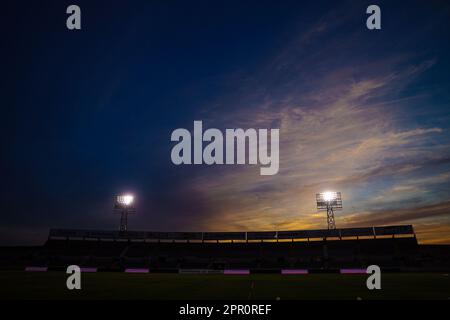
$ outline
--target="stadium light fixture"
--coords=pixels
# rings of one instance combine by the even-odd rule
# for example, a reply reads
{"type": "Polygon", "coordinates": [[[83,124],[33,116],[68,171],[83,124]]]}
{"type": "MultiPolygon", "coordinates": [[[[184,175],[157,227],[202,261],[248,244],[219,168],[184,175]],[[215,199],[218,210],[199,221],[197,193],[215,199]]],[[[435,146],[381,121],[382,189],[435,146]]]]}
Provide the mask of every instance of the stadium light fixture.
{"type": "Polygon", "coordinates": [[[125,206],[130,206],[132,204],[134,200],[134,196],[132,195],[126,194],[128,195],[118,196],[117,198],[117,202],[125,206]]]}
{"type": "Polygon", "coordinates": [[[134,196],[130,194],[123,194],[125,195],[120,195],[116,197],[116,201],[114,207],[114,211],[117,213],[121,214],[120,225],[120,231],[127,231],[127,226],[128,214],[135,213],[134,202],[134,196]]]}
{"type": "Polygon", "coordinates": [[[336,229],[335,221],[334,216],[334,210],[342,210],[342,203],[341,192],[328,191],[320,193],[316,194],[316,198],[317,208],[319,210],[327,211],[327,215],[328,229],[336,229]]]}
{"type": "Polygon", "coordinates": [[[333,201],[336,197],[336,196],[335,192],[332,192],[328,191],[323,193],[323,199],[328,202],[329,202],[333,201]]]}

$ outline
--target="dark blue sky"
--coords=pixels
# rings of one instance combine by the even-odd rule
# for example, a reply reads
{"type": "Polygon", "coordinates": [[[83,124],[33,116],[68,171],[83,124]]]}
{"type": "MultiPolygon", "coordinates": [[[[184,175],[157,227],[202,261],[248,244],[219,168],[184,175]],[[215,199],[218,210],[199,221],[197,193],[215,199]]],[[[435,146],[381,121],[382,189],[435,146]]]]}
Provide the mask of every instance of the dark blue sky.
{"type": "Polygon", "coordinates": [[[2,80],[2,146],[1,173],[2,179],[0,244],[41,243],[50,227],[85,228],[116,228],[119,218],[111,214],[114,194],[126,191],[136,193],[138,214],[130,219],[131,229],[172,230],[218,230],[323,227],[324,219],[314,211],[314,192],[330,188],[342,189],[346,209],[337,220],[338,226],[395,223],[414,223],[427,241],[450,242],[450,192],[449,111],[450,107],[449,56],[450,6],[444,1],[377,1],[382,10],[382,30],[368,31],[365,27],[367,1],[76,1],[9,1],[2,5],[2,80]],[[269,178],[260,177],[256,168],[174,166],[170,159],[170,133],[179,126],[192,130],[193,120],[204,120],[205,126],[223,128],[280,127],[280,174],[269,178]],[[65,28],[66,6],[78,4],[82,11],[82,31],[70,31],[65,28]]]}

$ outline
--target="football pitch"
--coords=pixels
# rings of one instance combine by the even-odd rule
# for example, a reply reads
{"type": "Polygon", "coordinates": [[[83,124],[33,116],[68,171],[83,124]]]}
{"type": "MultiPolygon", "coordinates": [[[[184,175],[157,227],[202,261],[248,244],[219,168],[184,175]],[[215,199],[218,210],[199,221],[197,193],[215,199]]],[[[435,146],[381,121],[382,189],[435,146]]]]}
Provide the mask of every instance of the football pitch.
{"type": "Polygon", "coordinates": [[[323,274],[293,275],[267,274],[258,274],[237,276],[225,275],[157,274],[97,273],[84,273],[81,277],[81,290],[68,290],[65,285],[68,275],[63,272],[45,272],[41,273],[2,271],[0,275],[0,299],[147,299],[165,299],[188,300],[204,299],[277,300],[346,299],[352,300],[359,299],[450,299],[450,278],[448,274],[438,273],[396,273],[382,274],[381,283],[381,290],[368,290],[366,286],[367,275],[323,274]]]}

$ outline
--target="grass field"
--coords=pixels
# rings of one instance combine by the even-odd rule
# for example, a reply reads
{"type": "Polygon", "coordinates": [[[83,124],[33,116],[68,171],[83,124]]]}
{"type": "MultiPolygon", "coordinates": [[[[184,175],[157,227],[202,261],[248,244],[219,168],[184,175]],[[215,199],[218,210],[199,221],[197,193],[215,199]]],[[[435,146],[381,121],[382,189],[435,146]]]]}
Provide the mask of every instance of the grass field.
{"type": "Polygon", "coordinates": [[[298,299],[369,299],[450,299],[450,278],[447,274],[437,273],[402,273],[382,274],[382,289],[369,291],[366,287],[366,275],[316,274],[290,276],[275,274],[258,274],[246,276],[211,275],[160,274],[91,273],[82,274],[82,289],[69,291],[66,287],[66,274],[62,272],[32,273],[21,272],[0,272],[0,299],[161,299],[266,299],[270,300],[279,299],[283,300],[298,299]]]}

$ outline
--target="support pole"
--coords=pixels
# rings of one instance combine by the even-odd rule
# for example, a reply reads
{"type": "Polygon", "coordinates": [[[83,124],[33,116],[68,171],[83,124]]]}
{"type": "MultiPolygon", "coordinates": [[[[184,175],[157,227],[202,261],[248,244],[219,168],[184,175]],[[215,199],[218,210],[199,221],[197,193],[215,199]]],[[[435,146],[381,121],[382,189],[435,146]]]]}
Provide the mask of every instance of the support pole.
{"type": "Polygon", "coordinates": [[[327,216],[328,230],[332,230],[336,229],[335,221],[334,216],[333,207],[331,205],[327,205],[327,216]]]}

